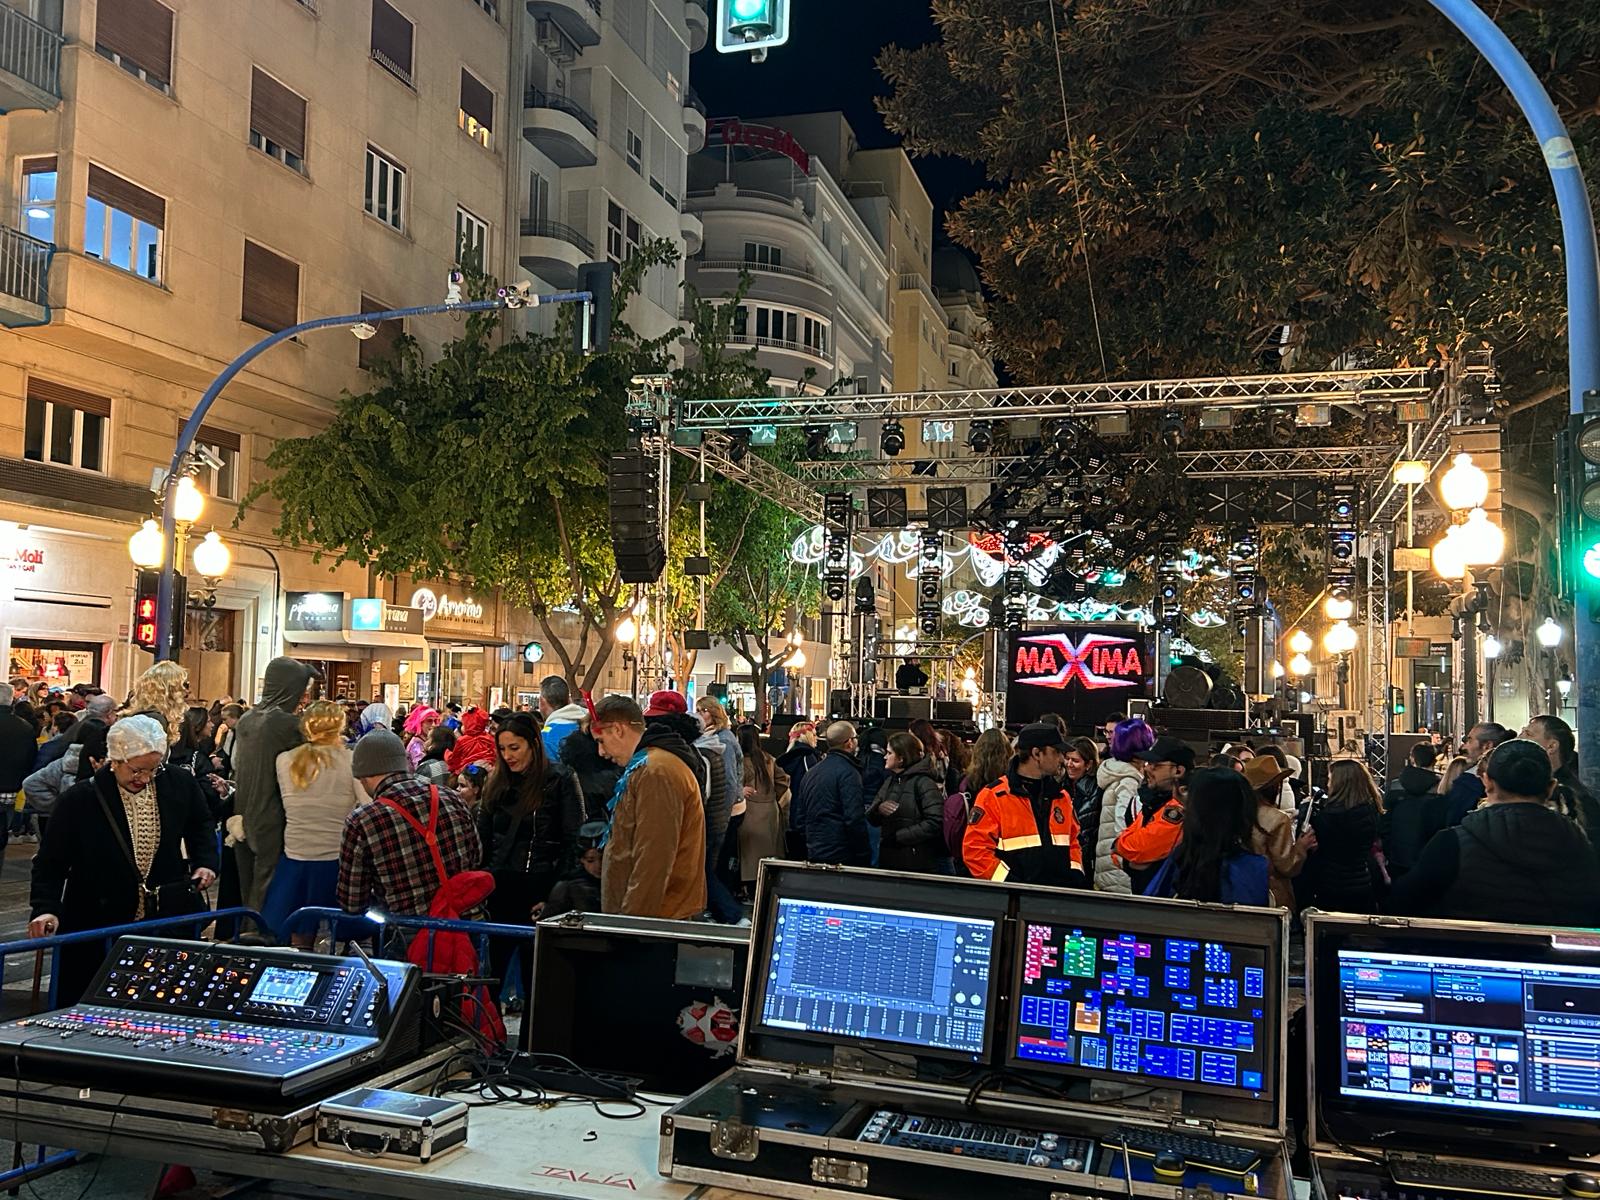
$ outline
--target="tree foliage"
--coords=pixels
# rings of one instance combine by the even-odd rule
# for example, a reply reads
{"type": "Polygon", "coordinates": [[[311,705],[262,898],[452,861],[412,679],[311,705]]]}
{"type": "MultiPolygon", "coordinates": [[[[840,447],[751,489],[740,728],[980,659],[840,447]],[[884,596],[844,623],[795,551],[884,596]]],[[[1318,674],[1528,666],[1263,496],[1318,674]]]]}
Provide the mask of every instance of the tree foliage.
{"type": "MultiPolygon", "coordinates": [[[[995,348],[1014,374],[1030,383],[1101,377],[1102,365],[1089,312],[1090,279],[1097,294],[1108,377],[1186,376],[1256,369],[1271,329],[1292,325],[1302,369],[1317,369],[1353,351],[1386,362],[1431,362],[1483,343],[1496,349],[1516,402],[1558,393],[1563,369],[1564,283],[1557,214],[1541,152],[1509,93],[1463,37],[1427,4],[1364,0],[933,0],[941,39],[928,47],[885,50],[879,65],[894,88],[881,109],[912,151],[979,160],[996,185],[965,200],[948,222],[953,238],[977,253],[996,301],[990,308],[995,348]]],[[[1600,169],[1600,7],[1561,0],[1502,0],[1499,22],[1539,71],[1570,125],[1591,180],[1600,169]]]]}

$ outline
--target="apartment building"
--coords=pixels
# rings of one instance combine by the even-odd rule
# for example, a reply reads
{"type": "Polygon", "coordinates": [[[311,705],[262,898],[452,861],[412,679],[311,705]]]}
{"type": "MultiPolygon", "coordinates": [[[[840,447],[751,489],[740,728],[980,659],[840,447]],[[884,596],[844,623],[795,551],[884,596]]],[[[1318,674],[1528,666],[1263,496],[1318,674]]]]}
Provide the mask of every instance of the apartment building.
{"type": "Polygon", "coordinates": [[[945,320],[948,363],[948,378],[944,386],[951,389],[987,389],[997,387],[997,377],[992,358],[982,347],[981,340],[988,325],[985,303],[978,274],[970,258],[955,246],[944,246],[933,252],[932,281],[945,320]]]}
{"type": "MultiPolygon", "coordinates": [[[[10,188],[0,214],[0,536],[0,644],[12,673],[122,690],[149,658],[128,644],[133,571],[126,540],[152,508],[151,473],[167,466],[179,426],[223,366],[268,333],[312,317],[440,301],[463,240],[502,278],[514,271],[520,241],[510,180],[524,141],[514,123],[524,82],[515,5],[508,0],[7,0],[0,12],[0,150],[10,188]]],[[[437,697],[448,679],[462,696],[500,677],[501,648],[516,635],[498,597],[450,610],[448,581],[419,581],[403,590],[276,543],[271,509],[254,510],[233,529],[235,502],[263,477],[265,457],[277,440],[317,430],[341,390],[362,391],[397,329],[360,342],[341,329],[308,334],[270,350],[235,378],[211,412],[201,438],[221,465],[199,477],[209,500],[191,542],[215,526],[235,552],[210,609],[189,612],[184,655],[198,696],[255,695],[265,662],[282,648],[322,663],[333,693],[372,696],[384,683],[437,697]],[[352,630],[328,606],[378,596],[405,610],[388,635],[352,630]]],[[[406,323],[427,348],[453,335],[451,318],[406,323]]]]}
{"type": "Polygon", "coordinates": [[[732,116],[710,122],[706,148],[690,159],[688,208],[704,226],[704,245],[689,261],[689,279],[708,300],[734,292],[741,272],[749,272],[752,282],[734,326],[733,344],[756,349],[759,364],[770,371],[775,395],[821,391],[841,382],[861,392],[892,391],[896,375],[890,307],[891,285],[885,231],[874,232],[835,174],[847,161],[855,136],[840,113],[748,121],[732,116]]]}
{"type": "Polygon", "coordinates": [[[588,0],[527,0],[520,51],[524,138],[518,172],[519,266],[537,281],[552,288],[571,287],[581,263],[605,259],[619,264],[640,244],[664,238],[678,245],[680,261],[651,271],[627,316],[641,336],[657,337],[677,325],[684,255],[700,249],[700,219],[684,210],[687,156],[703,148],[707,131],[703,108],[688,88],[689,54],[705,45],[709,25],[705,7],[688,0],[588,0]]]}

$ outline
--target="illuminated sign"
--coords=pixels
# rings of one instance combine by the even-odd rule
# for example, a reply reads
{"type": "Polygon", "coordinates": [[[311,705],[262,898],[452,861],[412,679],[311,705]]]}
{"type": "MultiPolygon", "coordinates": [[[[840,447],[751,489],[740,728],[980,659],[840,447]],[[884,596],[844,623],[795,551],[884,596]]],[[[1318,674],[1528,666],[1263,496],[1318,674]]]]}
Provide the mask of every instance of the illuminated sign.
{"type": "Polygon", "coordinates": [[[437,594],[430,588],[422,587],[416,589],[411,598],[410,607],[421,610],[423,622],[427,622],[433,619],[479,621],[485,616],[483,606],[471,598],[463,600],[453,599],[446,594],[437,594]]]}
{"type": "Polygon", "coordinates": [[[343,624],[345,592],[288,592],[286,599],[288,604],[285,630],[291,632],[328,632],[341,630],[343,624]]]}
{"type": "Polygon", "coordinates": [[[139,570],[131,626],[131,636],[134,644],[153,653],[157,643],[157,624],[159,573],[154,571],[139,570]]]}
{"type": "Polygon", "coordinates": [[[735,118],[719,118],[708,122],[706,144],[730,146],[738,145],[773,151],[790,159],[804,173],[809,173],[809,155],[787,131],[772,126],[757,124],[746,124],[735,118]]]}
{"type": "Polygon", "coordinates": [[[1025,636],[1019,640],[1013,665],[1013,679],[1019,684],[1035,687],[1063,689],[1077,681],[1087,690],[1134,687],[1144,682],[1145,668],[1140,642],[1132,638],[1090,633],[1077,640],[1064,634],[1025,636]]]}
{"type": "Polygon", "coordinates": [[[380,598],[361,598],[350,601],[350,629],[360,631],[379,631],[383,629],[384,601],[380,598]]]}
{"type": "MultiPolygon", "coordinates": [[[[1006,556],[1006,545],[1004,536],[996,532],[983,532],[973,531],[968,533],[968,541],[974,548],[993,559],[1004,563],[1006,556]]],[[[1032,532],[1028,534],[1025,553],[1051,540],[1045,533],[1032,532]]]]}

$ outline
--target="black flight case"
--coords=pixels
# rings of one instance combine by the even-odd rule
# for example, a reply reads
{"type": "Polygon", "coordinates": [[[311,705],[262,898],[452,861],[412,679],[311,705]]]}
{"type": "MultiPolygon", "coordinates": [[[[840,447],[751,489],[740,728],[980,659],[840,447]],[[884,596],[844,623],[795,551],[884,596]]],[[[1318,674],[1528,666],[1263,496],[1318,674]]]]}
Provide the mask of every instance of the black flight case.
{"type": "Polygon", "coordinates": [[[831,1195],[897,1200],[968,1200],[983,1193],[1021,1200],[1067,1200],[1074,1197],[1292,1197],[1286,1147],[1286,913],[859,869],[767,862],[759,880],[736,1067],[671,1108],[662,1118],[659,1168],[675,1180],[797,1199],[831,1195]]]}

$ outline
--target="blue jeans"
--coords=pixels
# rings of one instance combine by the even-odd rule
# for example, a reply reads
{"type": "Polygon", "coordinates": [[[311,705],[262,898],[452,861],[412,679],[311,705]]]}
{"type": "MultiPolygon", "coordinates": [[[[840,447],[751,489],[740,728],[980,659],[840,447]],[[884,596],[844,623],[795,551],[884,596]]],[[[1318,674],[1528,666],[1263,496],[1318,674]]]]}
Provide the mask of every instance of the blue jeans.
{"type": "Polygon", "coordinates": [[[733,924],[744,918],[745,913],[742,907],[720,878],[717,870],[722,846],[708,847],[706,858],[706,876],[708,907],[713,918],[719,923],[733,924]]]}

